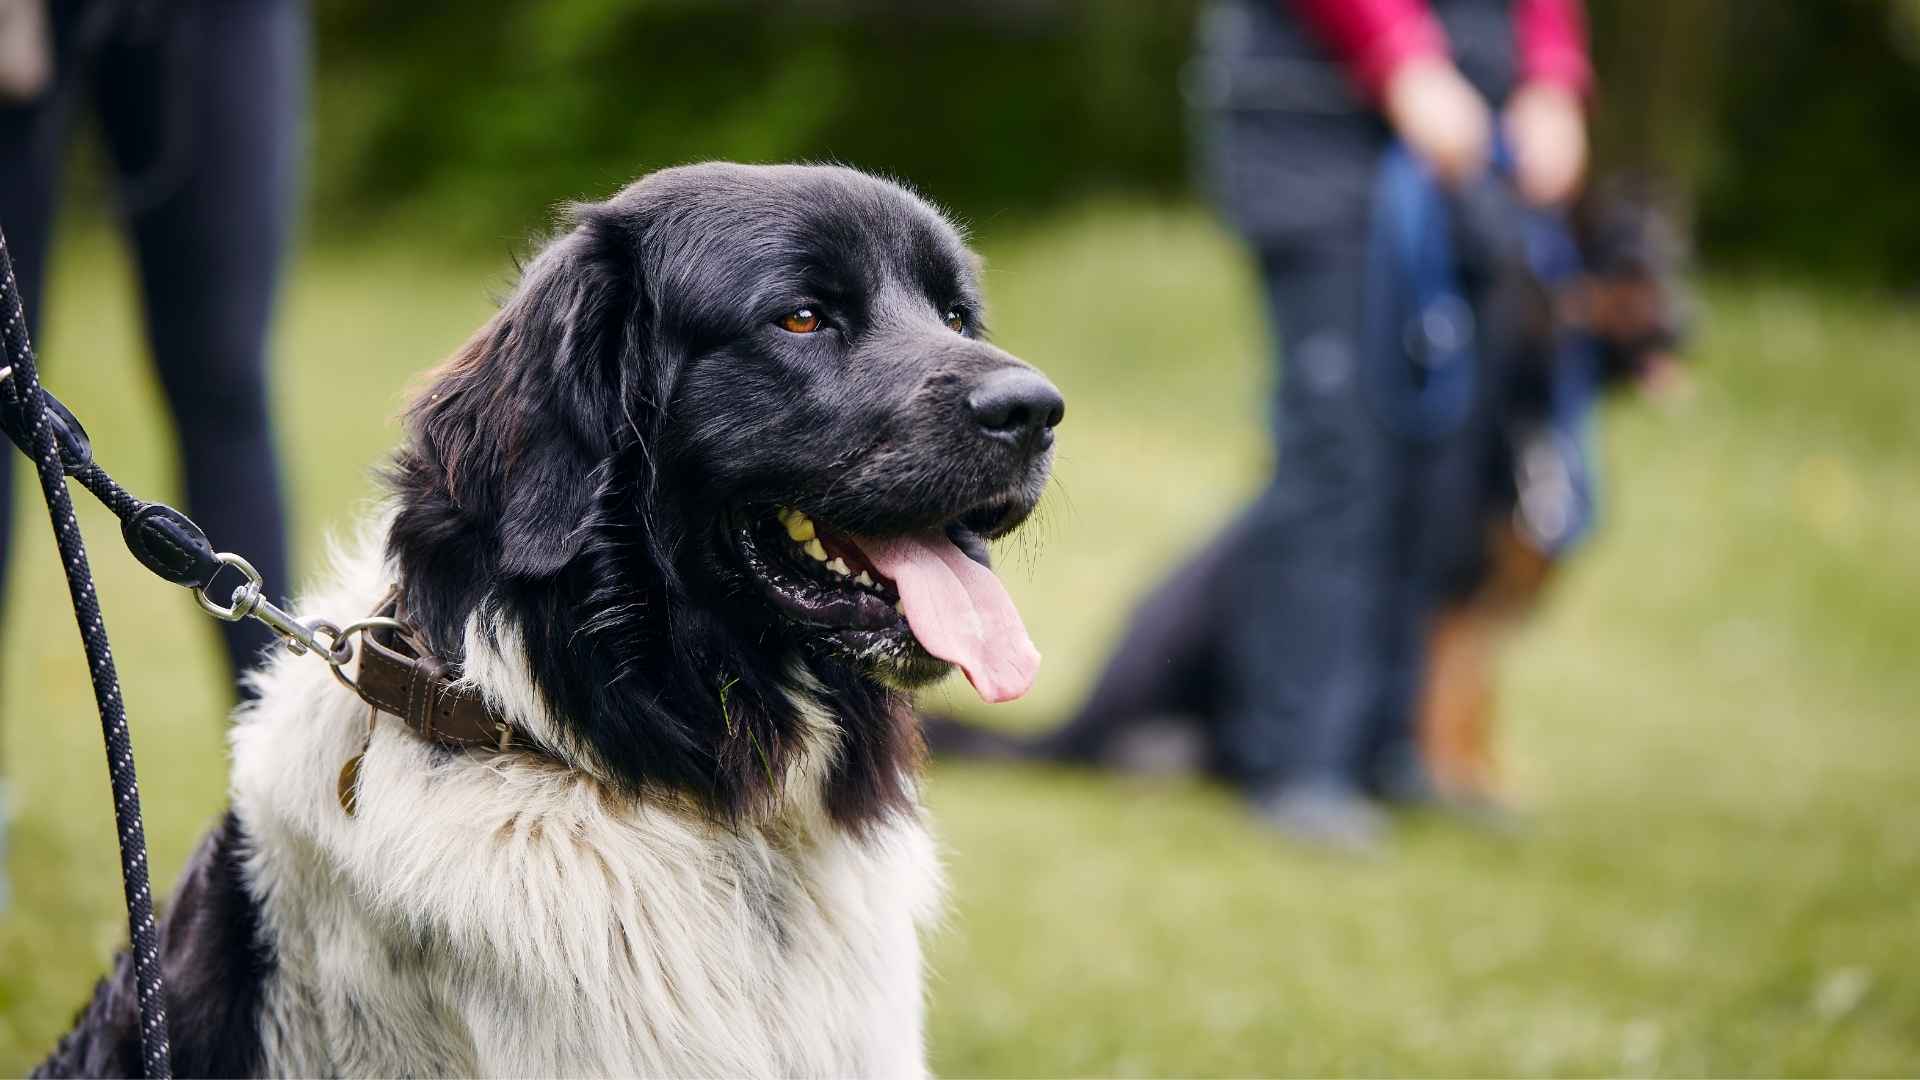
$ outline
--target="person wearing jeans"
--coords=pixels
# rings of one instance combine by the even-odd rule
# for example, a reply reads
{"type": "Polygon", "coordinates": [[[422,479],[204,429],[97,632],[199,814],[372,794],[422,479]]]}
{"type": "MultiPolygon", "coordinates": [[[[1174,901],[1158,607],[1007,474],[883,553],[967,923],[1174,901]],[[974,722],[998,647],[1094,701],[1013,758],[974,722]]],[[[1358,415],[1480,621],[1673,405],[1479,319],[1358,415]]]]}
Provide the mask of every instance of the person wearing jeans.
{"type": "Polygon", "coordinates": [[[1218,0],[1205,12],[1194,81],[1211,184],[1228,219],[1257,252],[1284,367],[1275,408],[1276,466],[1269,486],[1205,557],[1230,561],[1234,588],[1223,591],[1216,616],[1225,639],[1218,663],[1220,765],[1243,785],[1260,817],[1291,836],[1339,847],[1362,849],[1377,843],[1383,825],[1368,797],[1418,798],[1426,791],[1412,732],[1424,612],[1413,504],[1424,447],[1401,436],[1383,414],[1363,370],[1368,214],[1376,169],[1389,140],[1399,138],[1444,185],[1461,186],[1485,173],[1497,125],[1512,149],[1515,185],[1529,202],[1562,205],[1578,191],[1586,156],[1583,96],[1590,81],[1581,6],[1571,0],[1218,0]]]}

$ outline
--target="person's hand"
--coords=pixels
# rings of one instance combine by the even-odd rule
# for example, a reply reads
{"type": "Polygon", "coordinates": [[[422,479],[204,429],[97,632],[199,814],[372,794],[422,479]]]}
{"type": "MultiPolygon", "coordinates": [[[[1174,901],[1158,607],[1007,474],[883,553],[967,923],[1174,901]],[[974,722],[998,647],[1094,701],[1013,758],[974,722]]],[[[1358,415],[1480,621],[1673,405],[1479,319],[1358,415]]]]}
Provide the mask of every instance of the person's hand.
{"type": "Polygon", "coordinates": [[[1523,85],[1511,96],[1504,113],[1503,126],[1514,155],[1517,185],[1523,198],[1542,207],[1564,205],[1576,195],[1583,180],[1587,162],[1587,134],[1583,107],[1577,96],[1565,88],[1547,83],[1536,82],[1523,85]]]}
{"type": "Polygon", "coordinates": [[[1673,354],[1662,351],[1645,358],[1635,381],[1642,396],[1657,406],[1670,411],[1676,411],[1693,403],[1695,392],[1694,379],[1673,354]]]}
{"type": "Polygon", "coordinates": [[[1482,174],[1488,161],[1492,122],[1488,104],[1451,63],[1442,57],[1410,60],[1394,71],[1385,85],[1382,104],[1385,116],[1400,138],[1431,168],[1445,185],[1456,188],[1482,174]]]}

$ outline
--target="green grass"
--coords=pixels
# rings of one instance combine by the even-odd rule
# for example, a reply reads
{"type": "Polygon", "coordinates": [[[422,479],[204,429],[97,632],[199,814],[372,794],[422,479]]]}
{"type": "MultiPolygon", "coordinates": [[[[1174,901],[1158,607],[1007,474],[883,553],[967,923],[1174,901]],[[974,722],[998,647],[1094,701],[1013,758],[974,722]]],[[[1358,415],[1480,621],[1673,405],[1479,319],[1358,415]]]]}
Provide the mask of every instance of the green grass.
{"type": "MultiPolygon", "coordinates": [[[[1909,1074],[1920,1068],[1920,802],[1920,629],[1920,317],[1889,305],[1770,280],[1713,284],[1694,401],[1673,413],[1625,403],[1609,416],[1607,528],[1514,649],[1504,680],[1507,751],[1534,815],[1526,836],[1505,842],[1419,819],[1404,823],[1392,859],[1358,865],[1297,852],[1260,833],[1218,789],[978,767],[937,768],[928,789],[952,869],[952,914],[933,946],[931,1046],[944,1074],[1909,1074]]],[[[1054,373],[1070,401],[1055,492],[1042,522],[1002,561],[1048,663],[1034,697],[992,715],[1009,725],[1042,726],[1076,700],[1131,602],[1162,565],[1220,521],[1261,478],[1266,365],[1253,281],[1231,245],[1195,213],[1098,206],[987,245],[998,340],[1054,373]]],[[[1,699],[7,767],[16,792],[12,910],[0,920],[0,1075],[26,1069],[63,1026],[124,933],[104,771],[83,668],[38,502],[21,492],[1,699]]],[[[408,379],[450,351],[482,316],[506,262],[437,261],[397,243],[315,254],[301,263],[283,326],[279,389],[303,565],[317,566],[324,532],[351,522],[408,379]]],[[[158,880],[168,881],[224,798],[220,697],[209,627],[187,599],[132,566],[104,513],[83,509],[133,713],[158,880]]],[[[174,481],[152,381],[139,361],[126,271],[108,243],[87,237],[66,249],[44,345],[51,383],[88,421],[103,460],[137,492],[168,493],[174,481]]]]}

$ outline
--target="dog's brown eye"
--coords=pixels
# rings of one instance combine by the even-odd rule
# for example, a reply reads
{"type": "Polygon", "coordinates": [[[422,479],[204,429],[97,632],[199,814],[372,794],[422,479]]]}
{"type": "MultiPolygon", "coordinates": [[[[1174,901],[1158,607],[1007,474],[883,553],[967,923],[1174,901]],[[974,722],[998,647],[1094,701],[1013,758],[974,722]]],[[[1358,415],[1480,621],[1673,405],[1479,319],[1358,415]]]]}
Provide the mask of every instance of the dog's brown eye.
{"type": "Polygon", "coordinates": [[[779,323],[783,329],[796,334],[810,334],[821,328],[821,321],[817,313],[812,308],[800,308],[783,316],[779,323]]]}
{"type": "Polygon", "coordinates": [[[949,310],[944,317],[945,324],[948,328],[956,333],[964,333],[966,326],[966,321],[963,315],[955,310],[949,310]]]}

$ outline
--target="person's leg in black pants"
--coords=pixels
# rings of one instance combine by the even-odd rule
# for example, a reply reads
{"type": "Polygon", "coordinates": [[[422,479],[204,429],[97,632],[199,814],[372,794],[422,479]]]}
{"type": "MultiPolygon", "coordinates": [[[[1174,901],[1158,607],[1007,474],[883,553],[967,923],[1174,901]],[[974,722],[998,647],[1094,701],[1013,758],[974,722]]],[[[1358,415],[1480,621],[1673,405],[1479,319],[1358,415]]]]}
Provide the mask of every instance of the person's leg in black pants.
{"type": "Polygon", "coordinates": [[[1393,614],[1404,448],[1384,423],[1370,398],[1362,351],[1365,251],[1357,238],[1330,237],[1323,243],[1267,255],[1263,267],[1285,362],[1277,418],[1277,461],[1273,482],[1249,512],[1245,547],[1234,560],[1235,587],[1224,614],[1223,674],[1229,691],[1221,726],[1221,753],[1269,822],[1301,838],[1359,848],[1374,842],[1382,824],[1357,785],[1371,717],[1386,671],[1387,622],[1393,614]]]}
{"type": "MultiPolygon", "coordinates": [[[[50,87],[32,102],[0,106],[0,232],[4,232],[26,314],[30,334],[38,331],[48,240],[71,95],[60,95],[50,87]]],[[[15,469],[23,467],[11,442],[0,439],[0,613],[4,612],[6,572],[9,565],[13,488],[12,479],[15,469]]],[[[4,851],[11,812],[4,751],[0,748],[0,912],[4,912],[9,897],[4,851]]]]}
{"type": "MultiPolygon", "coordinates": [[[[269,423],[266,335],[295,196],[306,81],[306,11],[298,0],[196,0],[160,8],[140,19],[116,20],[109,4],[69,4],[54,9],[58,84],[33,102],[0,110],[0,228],[6,231],[32,328],[38,331],[48,242],[66,134],[83,89],[92,89],[119,175],[124,210],[134,235],[153,355],[178,429],[189,508],[217,545],[246,554],[276,591],[289,588],[279,471],[269,423]]],[[[251,664],[271,635],[248,622],[223,625],[226,649],[235,672],[251,664]]],[[[0,470],[0,572],[7,564],[12,467],[0,470]]]]}
{"type": "MultiPolygon", "coordinates": [[[[98,64],[95,90],[108,141],[120,174],[145,299],[147,327],[159,377],[179,434],[187,508],[219,549],[244,554],[278,596],[290,589],[278,456],[270,420],[267,338],[298,186],[307,73],[307,14],[298,0],[193,0],[153,37],[112,45],[98,64]]],[[[220,626],[234,672],[251,667],[272,636],[263,626],[250,620],[220,626]]]]}
{"type": "MultiPolygon", "coordinates": [[[[0,229],[5,235],[31,334],[38,345],[47,258],[58,181],[78,86],[60,76],[33,101],[0,106],[0,229]]],[[[20,465],[10,442],[2,448],[6,460],[0,463],[0,601],[4,601],[6,570],[10,563],[13,475],[20,465]]],[[[55,17],[56,38],[64,47],[72,31],[72,19],[55,17]]]]}

